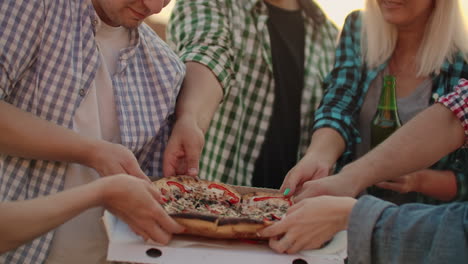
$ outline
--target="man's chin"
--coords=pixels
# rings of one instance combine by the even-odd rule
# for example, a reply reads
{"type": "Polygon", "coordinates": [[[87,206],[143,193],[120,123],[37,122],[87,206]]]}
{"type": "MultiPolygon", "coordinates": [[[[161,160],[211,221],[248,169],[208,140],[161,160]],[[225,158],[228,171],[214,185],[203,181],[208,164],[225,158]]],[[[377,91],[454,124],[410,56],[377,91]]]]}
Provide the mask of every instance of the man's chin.
{"type": "Polygon", "coordinates": [[[141,23],[144,21],[140,20],[134,20],[136,21],[126,22],[121,25],[121,26],[128,29],[134,29],[141,25],[141,23]]]}

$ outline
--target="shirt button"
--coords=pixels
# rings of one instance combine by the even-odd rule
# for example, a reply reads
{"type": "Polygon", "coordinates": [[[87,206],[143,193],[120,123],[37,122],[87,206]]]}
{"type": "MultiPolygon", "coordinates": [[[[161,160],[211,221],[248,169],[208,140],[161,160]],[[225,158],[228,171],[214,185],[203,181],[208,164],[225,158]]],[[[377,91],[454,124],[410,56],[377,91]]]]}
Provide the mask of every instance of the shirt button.
{"type": "Polygon", "coordinates": [[[85,96],[86,92],[85,89],[80,89],[79,92],[80,97],[81,96],[85,96]]]}
{"type": "Polygon", "coordinates": [[[92,23],[95,27],[98,23],[98,20],[97,19],[93,19],[92,22],[92,23]]]}

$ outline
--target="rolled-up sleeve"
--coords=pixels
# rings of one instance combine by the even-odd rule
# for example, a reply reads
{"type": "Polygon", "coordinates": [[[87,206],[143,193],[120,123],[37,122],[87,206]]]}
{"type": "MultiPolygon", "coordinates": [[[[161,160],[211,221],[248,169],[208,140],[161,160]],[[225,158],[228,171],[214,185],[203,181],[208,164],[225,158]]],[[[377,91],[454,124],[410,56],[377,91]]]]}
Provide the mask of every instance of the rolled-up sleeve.
{"type": "Polygon", "coordinates": [[[464,129],[465,133],[465,147],[468,146],[468,80],[464,79],[461,79],[458,84],[458,85],[454,87],[454,92],[451,93],[439,98],[438,102],[441,103],[453,112],[457,117],[460,121],[464,129]]]}
{"type": "Polygon", "coordinates": [[[347,16],[339,41],[335,54],[335,62],[333,70],[327,76],[324,81],[325,93],[319,107],[315,113],[314,120],[314,130],[325,127],[332,128],[336,130],[343,138],[346,145],[346,149],[342,158],[344,163],[348,162],[355,144],[360,142],[361,140],[357,126],[356,119],[360,105],[364,97],[359,86],[359,81],[362,77],[361,69],[362,65],[360,50],[360,43],[359,34],[355,33],[360,31],[361,23],[359,11],[356,11],[347,16]]]}
{"type": "Polygon", "coordinates": [[[233,76],[232,63],[232,46],[231,36],[228,27],[230,21],[228,21],[227,10],[223,1],[207,0],[200,0],[196,1],[177,1],[173,10],[171,16],[168,26],[168,43],[176,52],[184,62],[193,61],[204,65],[210,69],[216,77],[224,89],[224,94],[228,93],[229,84],[233,76]]]}

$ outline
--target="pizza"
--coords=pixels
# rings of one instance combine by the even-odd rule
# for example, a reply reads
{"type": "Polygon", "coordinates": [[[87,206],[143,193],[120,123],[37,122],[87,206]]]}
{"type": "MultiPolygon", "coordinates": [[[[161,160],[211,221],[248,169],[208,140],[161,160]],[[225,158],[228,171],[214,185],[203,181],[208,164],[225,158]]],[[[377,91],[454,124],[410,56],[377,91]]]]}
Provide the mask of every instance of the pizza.
{"type": "Polygon", "coordinates": [[[258,188],[241,187],[210,181],[188,176],[174,176],[160,179],[153,183],[163,196],[163,207],[171,217],[186,227],[185,234],[214,238],[231,239],[267,239],[258,237],[257,232],[261,229],[283,218],[288,208],[292,205],[291,199],[276,191],[262,190],[258,188]]]}

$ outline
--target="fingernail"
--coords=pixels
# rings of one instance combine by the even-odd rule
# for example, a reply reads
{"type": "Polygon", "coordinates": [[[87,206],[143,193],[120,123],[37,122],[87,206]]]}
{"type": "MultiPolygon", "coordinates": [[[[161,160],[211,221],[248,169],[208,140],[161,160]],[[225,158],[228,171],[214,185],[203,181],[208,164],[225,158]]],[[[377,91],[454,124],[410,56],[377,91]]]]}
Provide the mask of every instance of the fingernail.
{"type": "Polygon", "coordinates": [[[261,236],[259,232],[256,232],[256,236],[258,237],[262,237],[261,236]]]}
{"type": "Polygon", "coordinates": [[[290,188],[286,188],[283,194],[285,196],[289,194],[290,190],[290,188]]]}
{"type": "Polygon", "coordinates": [[[196,168],[190,168],[188,171],[189,175],[196,175],[198,173],[198,169],[196,168]]]}

